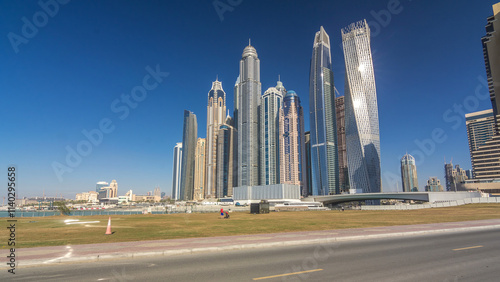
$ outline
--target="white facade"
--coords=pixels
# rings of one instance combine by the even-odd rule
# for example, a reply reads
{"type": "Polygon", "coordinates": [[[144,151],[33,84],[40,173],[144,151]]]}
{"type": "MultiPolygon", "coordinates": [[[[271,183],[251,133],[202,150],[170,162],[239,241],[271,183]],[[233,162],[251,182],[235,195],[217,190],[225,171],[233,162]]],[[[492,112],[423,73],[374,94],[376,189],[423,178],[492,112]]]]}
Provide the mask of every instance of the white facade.
{"type": "Polygon", "coordinates": [[[342,30],[342,39],[346,69],[345,106],[345,122],[348,170],[350,187],[350,193],[358,193],[381,192],[380,151],[380,144],[378,110],[376,89],[370,42],[370,29],[365,19],[352,24],[342,30]]]}
{"type": "Polygon", "coordinates": [[[172,199],[177,200],[179,200],[180,192],[181,177],[182,167],[182,143],[177,143],[174,149],[173,171],[173,175],[172,194],[172,199]]]}
{"type": "Polygon", "coordinates": [[[234,201],[241,200],[277,200],[275,199],[284,200],[295,200],[300,199],[301,194],[299,185],[285,184],[275,184],[273,185],[250,186],[234,187],[233,199],[234,201]]]}
{"type": "Polygon", "coordinates": [[[280,166],[279,161],[279,112],[282,107],[283,96],[287,93],[280,80],[277,85],[278,86],[268,88],[261,98],[260,115],[260,171],[260,185],[268,185],[280,183],[280,175],[279,170],[280,166]]]}

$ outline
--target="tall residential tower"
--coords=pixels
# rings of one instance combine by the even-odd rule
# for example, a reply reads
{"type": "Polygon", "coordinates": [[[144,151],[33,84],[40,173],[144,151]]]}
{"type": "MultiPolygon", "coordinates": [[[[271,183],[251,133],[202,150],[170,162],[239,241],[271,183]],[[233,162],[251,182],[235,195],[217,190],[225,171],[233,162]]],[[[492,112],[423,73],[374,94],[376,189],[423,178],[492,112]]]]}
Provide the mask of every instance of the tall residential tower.
{"type": "Polygon", "coordinates": [[[174,146],[173,168],[173,173],[172,180],[173,178],[172,189],[172,197],[170,197],[174,200],[179,200],[180,196],[181,179],[182,163],[182,143],[177,143],[175,147],[174,146]]]}
{"type": "Polygon", "coordinates": [[[215,198],[215,195],[217,187],[216,179],[217,165],[217,135],[220,125],[224,123],[226,111],[226,94],[222,88],[222,84],[217,80],[212,83],[212,87],[208,94],[207,117],[206,154],[205,189],[205,198],[215,198]]]}
{"type": "Polygon", "coordinates": [[[311,146],[311,157],[312,173],[311,177],[312,195],[326,195],[339,193],[339,178],[337,148],[337,134],[334,85],[331,58],[329,37],[322,26],[315,36],[310,67],[309,96],[309,103],[311,146]]]}
{"type": "Polygon", "coordinates": [[[493,4],[493,15],[487,18],[486,34],[482,39],[484,60],[489,89],[490,97],[492,104],[493,113],[495,120],[495,135],[484,143],[478,150],[474,151],[471,158],[472,162],[474,178],[484,180],[500,179],[500,149],[499,151],[500,144],[500,56],[500,23],[500,3],[493,4]]]}
{"type": "Polygon", "coordinates": [[[237,163],[237,186],[254,186],[259,184],[259,109],[261,97],[260,66],[260,62],[255,48],[249,44],[244,50],[240,62],[240,72],[237,85],[235,87],[236,97],[235,101],[236,123],[238,152],[237,163]]]}
{"type": "Polygon", "coordinates": [[[206,138],[197,138],[197,144],[195,154],[195,168],[194,185],[194,189],[193,200],[198,201],[204,199],[205,183],[206,158],[205,156],[206,150],[206,138]]]}
{"type": "Polygon", "coordinates": [[[189,111],[185,110],[184,113],[183,138],[182,149],[183,150],[182,157],[181,184],[179,196],[179,200],[185,201],[189,201],[193,200],[194,192],[195,163],[195,153],[197,145],[197,122],[196,115],[189,111]]]}
{"type": "Polygon", "coordinates": [[[401,160],[401,170],[402,184],[402,188],[403,192],[418,192],[418,182],[416,166],[414,157],[408,154],[405,154],[401,160]]]}
{"type": "Polygon", "coordinates": [[[376,88],[370,43],[370,29],[365,19],[352,24],[342,30],[342,39],[346,71],[345,84],[345,123],[347,151],[347,159],[350,189],[351,193],[381,192],[380,145],[378,112],[376,88]]]}
{"type": "Polygon", "coordinates": [[[277,86],[267,89],[261,99],[260,114],[260,185],[266,185],[279,184],[280,176],[279,170],[280,166],[279,151],[279,112],[282,106],[283,96],[287,93],[280,80],[278,81],[277,86]]]}
{"type": "Polygon", "coordinates": [[[308,197],[306,178],[306,164],[305,141],[304,127],[303,110],[298,96],[295,92],[290,90],[286,94],[283,100],[283,105],[280,111],[279,135],[280,171],[280,179],[279,183],[298,185],[301,187],[301,196],[308,197]]]}
{"type": "Polygon", "coordinates": [[[336,115],[337,127],[337,140],[338,156],[339,178],[340,193],[349,193],[349,182],[347,160],[347,149],[345,131],[345,111],[344,96],[339,97],[335,98],[336,115]]]}
{"type": "Polygon", "coordinates": [[[217,136],[217,184],[216,197],[221,198],[233,195],[234,179],[234,171],[235,166],[234,162],[235,146],[236,131],[232,125],[232,118],[228,115],[224,124],[220,126],[217,136]]]}

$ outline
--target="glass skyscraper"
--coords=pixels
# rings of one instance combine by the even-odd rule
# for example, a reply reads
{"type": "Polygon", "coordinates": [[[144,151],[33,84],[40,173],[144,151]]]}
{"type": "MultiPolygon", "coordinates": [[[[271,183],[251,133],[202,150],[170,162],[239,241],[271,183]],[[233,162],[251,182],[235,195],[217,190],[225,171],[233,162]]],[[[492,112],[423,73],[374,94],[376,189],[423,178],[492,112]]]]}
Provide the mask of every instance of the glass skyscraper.
{"type": "Polygon", "coordinates": [[[260,158],[261,162],[260,169],[260,185],[264,185],[279,184],[280,176],[279,170],[280,166],[279,160],[279,112],[282,106],[283,96],[287,93],[280,80],[278,82],[276,87],[271,87],[267,90],[265,92],[261,99],[260,114],[260,158]]]}
{"type": "Polygon", "coordinates": [[[339,177],[340,193],[349,193],[349,182],[347,160],[347,155],[345,131],[345,115],[344,96],[339,97],[335,98],[336,113],[337,131],[337,139],[338,157],[339,177]]]}
{"type": "Polygon", "coordinates": [[[380,147],[379,125],[377,99],[373,65],[370,43],[370,29],[365,19],[350,25],[341,30],[346,70],[345,85],[345,123],[347,151],[347,159],[350,189],[350,193],[381,192],[380,147]]]}
{"type": "Polygon", "coordinates": [[[233,195],[234,177],[234,159],[233,155],[235,154],[234,149],[235,138],[236,136],[235,129],[231,126],[232,122],[231,117],[227,116],[226,122],[220,126],[217,136],[217,184],[216,197],[221,198],[233,195]]]}
{"type": "Polygon", "coordinates": [[[331,58],[329,37],[322,26],[315,36],[310,67],[309,96],[310,131],[312,176],[311,174],[312,195],[326,195],[339,193],[339,178],[337,148],[336,143],[337,141],[334,85],[331,58]]]}
{"type": "Polygon", "coordinates": [[[240,63],[240,72],[235,90],[235,104],[237,139],[238,152],[237,161],[237,175],[238,187],[243,186],[254,186],[259,185],[259,112],[261,97],[260,64],[256,50],[253,46],[249,45],[244,49],[240,63]]]}
{"type": "Polygon", "coordinates": [[[182,146],[183,151],[182,156],[181,185],[180,190],[179,200],[185,201],[189,201],[193,200],[194,192],[195,163],[195,153],[197,145],[197,122],[196,115],[186,109],[184,112],[183,139],[182,146]]]}
{"type": "Polygon", "coordinates": [[[418,192],[418,182],[416,166],[414,157],[408,154],[405,154],[401,160],[401,170],[402,184],[402,188],[403,192],[418,192]]]}

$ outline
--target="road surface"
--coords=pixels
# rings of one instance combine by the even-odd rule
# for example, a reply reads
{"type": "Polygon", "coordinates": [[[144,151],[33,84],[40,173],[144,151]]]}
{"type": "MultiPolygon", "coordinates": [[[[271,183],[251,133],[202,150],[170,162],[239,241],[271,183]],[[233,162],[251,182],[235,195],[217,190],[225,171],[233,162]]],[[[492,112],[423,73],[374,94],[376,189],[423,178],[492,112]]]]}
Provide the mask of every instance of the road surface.
{"type": "Polygon", "coordinates": [[[19,268],[14,276],[3,269],[0,279],[4,281],[232,281],[403,281],[498,281],[500,274],[500,228],[481,231],[400,237],[385,239],[350,241],[319,245],[308,245],[231,251],[215,253],[200,253],[167,257],[161,256],[88,263],[66,264],[54,266],[19,268]]]}

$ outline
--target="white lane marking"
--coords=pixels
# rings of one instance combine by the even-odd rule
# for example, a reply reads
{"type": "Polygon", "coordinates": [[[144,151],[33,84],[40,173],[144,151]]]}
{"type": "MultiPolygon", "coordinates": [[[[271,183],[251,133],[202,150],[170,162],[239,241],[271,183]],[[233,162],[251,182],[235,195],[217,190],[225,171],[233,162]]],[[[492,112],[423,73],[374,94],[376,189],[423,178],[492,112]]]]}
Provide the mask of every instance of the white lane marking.
{"type": "Polygon", "coordinates": [[[69,252],[64,255],[65,256],[60,257],[45,261],[44,263],[49,263],[55,261],[59,259],[67,258],[71,257],[73,250],[71,246],[66,246],[66,249],[70,249],[67,251],[69,252]]]}

